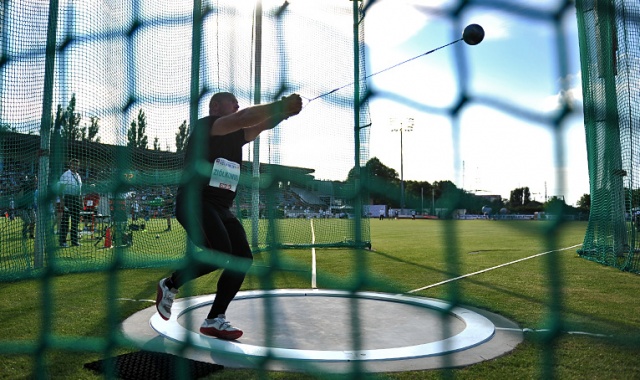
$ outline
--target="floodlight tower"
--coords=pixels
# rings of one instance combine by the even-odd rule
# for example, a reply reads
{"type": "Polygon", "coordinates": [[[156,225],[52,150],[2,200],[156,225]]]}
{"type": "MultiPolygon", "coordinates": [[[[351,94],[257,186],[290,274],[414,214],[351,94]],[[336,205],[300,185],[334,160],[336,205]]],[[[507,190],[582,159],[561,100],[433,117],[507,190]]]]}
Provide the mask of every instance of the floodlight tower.
{"type": "Polygon", "coordinates": [[[403,132],[410,132],[413,130],[414,122],[414,118],[408,118],[406,119],[400,119],[402,120],[392,119],[391,121],[393,125],[399,124],[399,127],[392,129],[392,132],[400,132],[400,147],[401,169],[401,211],[404,211],[405,201],[404,181],[403,174],[403,132]]]}

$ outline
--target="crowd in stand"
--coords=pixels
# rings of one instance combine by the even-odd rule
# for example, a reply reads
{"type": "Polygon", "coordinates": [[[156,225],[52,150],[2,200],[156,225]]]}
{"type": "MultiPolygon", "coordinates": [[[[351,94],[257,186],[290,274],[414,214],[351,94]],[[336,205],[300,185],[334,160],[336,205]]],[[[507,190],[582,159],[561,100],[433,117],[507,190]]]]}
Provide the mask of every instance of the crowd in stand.
{"type": "MultiPolygon", "coordinates": [[[[4,162],[0,169],[0,216],[5,217],[8,222],[18,219],[23,221],[22,238],[34,237],[38,203],[37,194],[37,178],[35,165],[29,165],[18,163],[4,162]]],[[[171,230],[171,219],[173,215],[175,187],[159,186],[131,189],[126,198],[127,216],[136,220],[140,218],[148,220],[152,218],[162,218],[167,220],[167,230],[171,230]]],[[[85,186],[80,196],[82,201],[82,207],[81,211],[84,218],[89,213],[97,214],[101,212],[109,215],[113,209],[113,199],[104,194],[98,194],[93,186],[85,186]],[[102,209],[96,207],[100,202],[104,203],[102,209]]],[[[56,201],[51,203],[50,211],[55,219],[54,234],[61,230],[59,221],[62,211],[60,205],[60,195],[56,195],[56,201]]],[[[81,170],[85,183],[95,183],[99,177],[106,177],[106,173],[97,173],[86,168],[81,170]]]]}
{"type": "MultiPolygon", "coordinates": [[[[17,218],[22,218],[26,227],[22,234],[33,236],[33,227],[35,223],[35,211],[37,207],[36,194],[36,181],[35,164],[30,166],[17,164],[9,165],[4,164],[0,177],[0,213],[9,220],[17,218]]],[[[147,221],[151,219],[161,218],[167,220],[167,230],[171,230],[171,220],[174,215],[174,201],[176,190],[175,186],[137,186],[132,188],[125,195],[125,209],[128,218],[135,222],[142,220],[147,221]]],[[[328,218],[341,217],[340,213],[332,213],[328,204],[311,204],[305,201],[302,196],[291,189],[287,189],[277,195],[276,208],[282,211],[280,217],[291,218],[328,218]]],[[[81,172],[84,183],[93,183],[98,182],[100,178],[109,178],[107,173],[82,168],[81,172]]],[[[100,213],[98,207],[86,209],[86,201],[88,194],[88,185],[83,192],[84,202],[84,211],[100,213]]],[[[241,212],[249,213],[251,209],[250,200],[240,204],[241,212]]],[[[59,218],[57,209],[53,204],[51,210],[55,218],[59,218]]],[[[111,199],[103,199],[99,202],[107,202],[112,211],[111,199]]],[[[103,204],[102,213],[109,213],[107,206],[103,204]]],[[[261,204],[260,210],[264,211],[264,204],[261,204]]]]}

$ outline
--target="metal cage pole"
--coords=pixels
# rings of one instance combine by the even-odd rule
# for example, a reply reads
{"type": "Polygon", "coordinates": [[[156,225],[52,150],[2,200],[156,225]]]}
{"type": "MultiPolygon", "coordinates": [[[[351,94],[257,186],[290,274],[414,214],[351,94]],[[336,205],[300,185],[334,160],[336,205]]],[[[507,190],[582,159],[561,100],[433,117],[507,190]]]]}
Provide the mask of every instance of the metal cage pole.
{"type": "MultiPolygon", "coordinates": [[[[253,248],[257,248],[259,243],[259,201],[260,161],[260,135],[253,141],[252,181],[251,202],[252,211],[251,216],[252,225],[251,242],[253,248]]],[[[254,55],[254,105],[261,104],[261,79],[262,45],[262,4],[261,0],[256,0],[254,19],[254,32],[255,36],[254,55]]]]}
{"type": "Polygon", "coordinates": [[[54,73],[56,53],[56,38],[57,34],[59,2],[56,0],[51,0],[49,4],[49,16],[47,30],[47,37],[45,63],[44,90],[43,95],[41,125],[40,128],[40,151],[38,175],[39,176],[38,187],[38,207],[36,225],[36,235],[34,261],[34,268],[40,268],[44,266],[44,258],[46,241],[48,207],[43,204],[44,195],[48,193],[48,184],[50,157],[51,118],[52,112],[54,73]]]}

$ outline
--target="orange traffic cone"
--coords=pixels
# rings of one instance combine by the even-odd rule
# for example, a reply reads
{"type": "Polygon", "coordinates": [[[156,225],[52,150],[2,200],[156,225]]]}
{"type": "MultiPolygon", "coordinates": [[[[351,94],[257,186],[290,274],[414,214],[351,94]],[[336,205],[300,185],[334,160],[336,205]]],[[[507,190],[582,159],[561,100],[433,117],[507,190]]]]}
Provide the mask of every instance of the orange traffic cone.
{"type": "Polygon", "coordinates": [[[112,240],[111,231],[111,227],[109,227],[106,229],[105,236],[104,247],[102,248],[111,248],[112,246],[112,240]]]}

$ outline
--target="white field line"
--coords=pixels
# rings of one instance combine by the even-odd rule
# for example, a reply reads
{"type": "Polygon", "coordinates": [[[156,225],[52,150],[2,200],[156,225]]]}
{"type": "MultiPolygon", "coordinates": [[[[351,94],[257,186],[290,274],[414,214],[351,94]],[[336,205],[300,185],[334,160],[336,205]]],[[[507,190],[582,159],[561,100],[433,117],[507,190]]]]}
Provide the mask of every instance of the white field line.
{"type": "Polygon", "coordinates": [[[313,289],[317,289],[317,284],[316,279],[317,281],[316,259],[316,252],[315,248],[313,244],[315,244],[315,233],[314,229],[313,218],[310,218],[311,231],[312,241],[312,250],[311,249],[312,256],[311,285],[312,290],[313,289]]]}
{"type": "Polygon", "coordinates": [[[123,298],[118,298],[116,300],[121,301],[125,301],[142,302],[146,302],[153,303],[157,302],[155,300],[147,299],[141,299],[123,298]]]}
{"type": "MultiPolygon", "coordinates": [[[[507,331],[520,331],[526,333],[543,333],[550,332],[550,329],[533,329],[527,328],[519,329],[513,328],[495,327],[496,330],[507,331]]],[[[608,335],[597,333],[586,332],[580,331],[563,331],[570,335],[584,335],[596,337],[613,337],[613,335],[608,335]]]]}
{"type": "Polygon", "coordinates": [[[527,260],[548,254],[553,252],[557,252],[572,249],[580,246],[583,244],[578,244],[572,246],[540,253],[527,257],[506,263],[502,264],[489,268],[475,272],[449,279],[433,284],[427,286],[412,290],[411,290],[406,293],[413,293],[434,287],[448,283],[454,281],[493,270],[527,260]]]}

